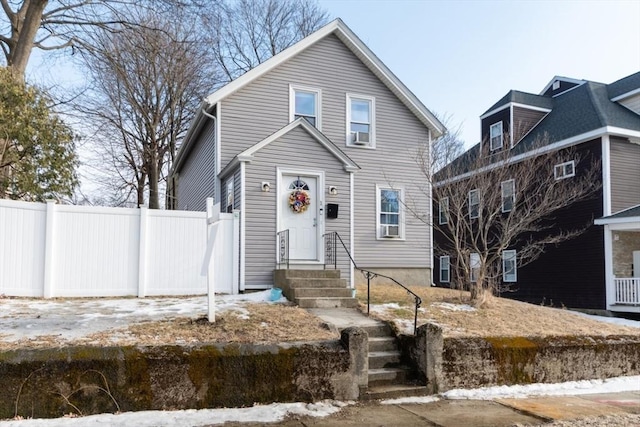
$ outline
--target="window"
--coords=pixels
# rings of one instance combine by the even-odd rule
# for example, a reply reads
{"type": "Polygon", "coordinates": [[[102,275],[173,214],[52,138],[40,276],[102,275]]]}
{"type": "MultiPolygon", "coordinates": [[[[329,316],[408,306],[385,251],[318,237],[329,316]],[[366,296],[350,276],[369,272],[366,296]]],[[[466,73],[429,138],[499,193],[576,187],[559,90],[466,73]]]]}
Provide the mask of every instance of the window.
{"type": "Polygon", "coordinates": [[[471,253],[470,256],[470,280],[472,283],[477,281],[479,277],[479,272],[481,264],[480,261],[480,257],[478,253],[471,253]]]}
{"type": "Polygon", "coordinates": [[[320,112],[321,100],[321,94],[320,90],[306,87],[296,86],[290,86],[290,121],[303,117],[311,124],[320,130],[321,124],[321,116],[320,112]]]}
{"type": "Polygon", "coordinates": [[[574,160],[566,162],[554,166],[554,175],[556,180],[559,180],[575,176],[575,161],[574,160]]]}
{"type": "Polygon", "coordinates": [[[403,213],[401,208],[402,190],[389,188],[377,187],[378,231],[378,238],[402,238],[403,228],[403,213]]]}
{"type": "Polygon", "coordinates": [[[445,197],[440,200],[439,207],[439,224],[444,224],[448,223],[449,197],[445,197]]]}
{"type": "Polygon", "coordinates": [[[503,128],[502,121],[495,123],[490,126],[490,150],[493,151],[498,149],[503,146],[503,128]]]}
{"type": "Polygon", "coordinates": [[[225,212],[228,213],[232,213],[233,211],[234,199],[234,181],[233,177],[227,181],[226,186],[226,193],[227,191],[226,200],[226,205],[225,212]]]}
{"type": "Polygon", "coordinates": [[[356,146],[375,147],[375,131],[374,127],[375,107],[375,99],[371,97],[347,94],[347,145],[356,146]]]}
{"type": "Polygon", "coordinates": [[[475,189],[469,192],[469,213],[470,219],[474,219],[479,217],[479,211],[480,199],[479,190],[475,189]]]}
{"type": "Polygon", "coordinates": [[[503,282],[517,282],[517,268],[516,257],[517,255],[516,250],[505,250],[502,254],[503,282]]]}
{"type": "Polygon", "coordinates": [[[440,259],[440,282],[443,283],[449,283],[450,281],[450,257],[448,256],[441,256],[440,259]]]}
{"type": "Polygon", "coordinates": [[[510,212],[514,208],[515,200],[515,181],[512,179],[501,183],[502,201],[502,212],[510,212]]]}

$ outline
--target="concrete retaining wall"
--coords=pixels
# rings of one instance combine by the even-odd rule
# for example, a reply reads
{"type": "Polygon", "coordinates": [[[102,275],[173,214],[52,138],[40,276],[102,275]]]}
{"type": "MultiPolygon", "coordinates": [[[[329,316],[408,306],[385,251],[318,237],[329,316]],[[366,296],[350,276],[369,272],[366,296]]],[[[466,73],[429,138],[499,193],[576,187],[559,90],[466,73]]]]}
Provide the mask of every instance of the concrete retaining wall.
{"type": "Polygon", "coordinates": [[[363,377],[366,378],[366,370],[367,334],[360,329],[353,328],[343,331],[341,341],[335,341],[296,345],[216,345],[137,347],[79,347],[33,350],[19,350],[0,353],[0,419],[15,417],[57,417],[70,413],[85,415],[104,412],[250,406],[256,403],[299,401],[314,401],[324,399],[352,400],[358,398],[363,377]]]}
{"type": "Polygon", "coordinates": [[[431,323],[419,327],[413,345],[409,346],[410,355],[431,392],[438,393],[457,388],[472,388],[488,386],[539,383],[551,383],[635,375],[640,375],[640,336],[578,337],[510,338],[498,337],[478,337],[450,338],[444,337],[441,328],[431,323]]]}

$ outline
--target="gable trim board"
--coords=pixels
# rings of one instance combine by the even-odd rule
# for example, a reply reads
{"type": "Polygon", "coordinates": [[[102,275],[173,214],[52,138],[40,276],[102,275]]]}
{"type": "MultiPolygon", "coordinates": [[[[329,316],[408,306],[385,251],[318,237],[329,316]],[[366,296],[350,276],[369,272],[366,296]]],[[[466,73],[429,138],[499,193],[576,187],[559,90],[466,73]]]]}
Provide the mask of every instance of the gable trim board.
{"type": "Polygon", "coordinates": [[[192,140],[197,136],[208,109],[215,105],[220,107],[219,102],[317,42],[331,34],[335,34],[383,83],[433,134],[436,138],[440,136],[446,131],[445,127],[422,103],[391,71],[347,26],[342,20],[336,19],[319,30],[279,53],[221,88],[204,99],[184,139],[176,159],[174,170],[178,170],[183,158],[190,149],[192,140]]]}
{"type": "Polygon", "coordinates": [[[542,90],[538,95],[542,95],[548,91],[556,81],[563,81],[569,83],[573,83],[576,85],[564,91],[552,96],[553,97],[557,96],[575,88],[586,82],[585,80],[571,78],[560,76],[554,76],[551,80],[542,90]]]}
{"type": "Polygon", "coordinates": [[[305,130],[319,143],[339,160],[343,163],[344,170],[347,172],[355,172],[361,168],[348,156],[327,138],[325,135],[303,118],[299,118],[285,126],[276,132],[236,156],[236,158],[219,174],[223,176],[229,168],[233,168],[233,164],[237,165],[237,162],[251,162],[256,152],[282,137],[297,127],[301,127],[305,130]]]}
{"type": "Polygon", "coordinates": [[[611,99],[612,102],[616,102],[621,101],[627,98],[631,97],[635,95],[640,94],[640,88],[639,88],[623,94],[622,94],[611,99]]]}
{"type": "Polygon", "coordinates": [[[480,116],[481,120],[510,107],[519,107],[537,111],[546,112],[550,112],[553,110],[549,109],[520,103],[514,102],[510,102],[487,112],[480,116]]]}

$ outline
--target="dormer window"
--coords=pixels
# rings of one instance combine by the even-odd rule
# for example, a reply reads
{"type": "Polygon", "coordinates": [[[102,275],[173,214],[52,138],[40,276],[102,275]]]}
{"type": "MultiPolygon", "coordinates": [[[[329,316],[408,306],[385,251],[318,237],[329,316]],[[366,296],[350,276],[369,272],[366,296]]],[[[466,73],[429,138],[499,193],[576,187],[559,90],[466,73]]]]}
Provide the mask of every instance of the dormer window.
{"type": "Polygon", "coordinates": [[[495,123],[490,126],[490,150],[493,151],[502,148],[503,144],[503,126],[502,121],[495,123]]]}
{"type": "Polygon", "coordinates": [[[292,121],[302,117],[307,120],[310,124],[320,129],[321,125],[321,117],[320,113],[321,109],[321,92],[317,89],[292,85],[290,88],[290,121],[292,121]]]}

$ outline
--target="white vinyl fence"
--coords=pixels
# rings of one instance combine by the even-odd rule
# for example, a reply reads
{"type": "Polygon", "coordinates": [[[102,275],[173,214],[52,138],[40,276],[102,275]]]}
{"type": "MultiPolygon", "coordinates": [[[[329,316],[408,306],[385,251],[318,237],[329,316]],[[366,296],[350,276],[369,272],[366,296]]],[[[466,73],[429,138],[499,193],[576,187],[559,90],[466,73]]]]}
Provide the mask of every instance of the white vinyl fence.
{"type": "Polygon", "coordinates": [[[207,276],[203,271],[207,242],[206,213],[178,211],[57,205],[54,201],[45,204],[0,200],[0,295],[36,297],[158,296],[163,295],[195,295],[207,293],[207,276]]]}

